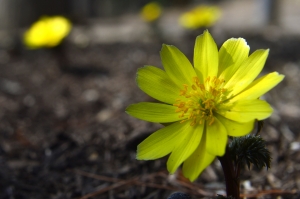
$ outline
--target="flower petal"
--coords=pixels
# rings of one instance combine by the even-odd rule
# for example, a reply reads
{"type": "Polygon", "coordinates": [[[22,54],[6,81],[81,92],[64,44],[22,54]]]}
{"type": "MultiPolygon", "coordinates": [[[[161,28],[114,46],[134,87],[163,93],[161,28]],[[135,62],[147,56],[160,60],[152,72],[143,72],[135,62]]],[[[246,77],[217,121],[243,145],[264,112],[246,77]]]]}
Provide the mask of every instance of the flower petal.
{"type": "Polygon", "coordinates": [[[191,85],[192,83],[192,78],[197,76],[196,75],[196,74],[193,67],[190,62],[182,52],[174,46],[168,45],[163,45],[160,53],[161,55],[162,63],[165,70],[171,80],[181,88],[183,84],[187,84],[191,85]]]}
{"type": "Polygon", "coordinates": [[[175,146],[167,162],[167,168],[170,173],[174,173],[179,166],[193,153],[198,146],[200,142],[203,132],[204,125],[201,125],[191,126],[189,122],[184,122],[186,123],[184,124],[189,126],[189,128],[186,128],[184,132],[181,132],[187,135],[186,136],[179,145],[175,146]]]}
{"type": "Polygon", "coordinates": [[[138,69],[137,76],[137,82],[140,89],[150,96],[158,100],[169,104],[173,104],[178,97],[180,92],[180,88],[174,83],[170,79],[166,73],[166,72],[156,67],[152,66],[145,66],[145,67],[138,69]]]}
{"type": "Polygon", "coordinates": [[[276,72],[272,72],[274,73],[270,73],[256,80],[249,85],[246,89],[236,96],[229,101],[232,102],[239,100],[247,100],[256,99],[258,98],[270,90],[274,87],[284,79],[284,75],[279,74],[276,72]]]}
{"type": "Polygon", "coordinates": [[[228,90],[232,89],[231,94],[234,95],[238,94],[240,92],[250,84],[258,75],[261,71],[264,65],[268,55],[269,50],[257,50],[249,56],[249,58],[244,61],[236,72],[226,84],[224,87],[230,89],[228,90]]]}
{"type": "Polygon", "coordinates": [[[158,103],[144,102],[140,102],[142,103],[132,104],[126,108],[126,112],[130,115],[139,119],[151,122],[163,123],[174,122],[180,120],[185,118],[179,118],[179,114],[174,111],[178,108],[177,107],[170,105],[158,103]]]}
{"type": "Polygon", "coordinates": [[[217,46],[214,40],[208,31],[206,29],[203,34],[199,35],[196,39],[194,50],[194,64],[195,70],[201,83],[203,83],[205,79],[209,76],[212,77],[217,76],[218,70],[218,62],[219,60],[218,55],[218,51],[217,46]]]}
{"type": "Polygon", "coordinates": [[[239,68],[241,63],[248,58],[249,54],[250,47],[248,46],[246,41],[242,38],[232,38],[224,42],[224,43],[220,49],[219,54],[219,67],[218,76],[223,79],[227,82],[239,68]]]}
{"type": "Polygon", "coordinates": [[[257,99],[253,99],[255,100],[246,100],[238,101],[232,104],[232,107],[223,112],[223,111],[217,112],[226,118],[234,121],[243,123],[245,122],[249,122],[256,119],[261,120],[265,119],[270,116],[273,111],[273,110],[269,104],[265,101],[257,99]]]}
{"type": "Polygon", "coordinates": [[[160,158],[167,155],[172,152],[175,146],[180,145],[181,143],[185,138],[187,136],[186,131],[190,126],[190,125],[191,124],[187,123],[182,124],[178,122],[176,122],[157,131],[152,134],[137,146],[137,159],[140,160],[151,160],[160,158]]]}
{"type": "Polygon", "coordinates": [[[218,156],[222,156],[224,155],[228,137],[227,136],[227,131],[223,124],[216,118],[213,124],[211,125],[206,125],[206,151],[212,155],[218,156]]]}
{"type": "Polygon", "coordinates": [[[243,136],[249,133],[253,130],[254,126],[255,120],[248,122],[242,123],[231,120],[224,117],[218,114],[216,114],[216,116],[220,122],[224,125],[227,130],[227,134],[230,136],[239,137],[239,136],[243,136]]]}
{"type": "Polygon", "coordinates": [[[206,167],[210,165],[215,158],[215,157],[216,156],[212,155],[206,151],[206,141],[205,134],[202,135],[201,141],[197,148],[188,159],[184,161],[183,168],[182,167],[183,175],[186,177],[191,181],[194,181],[202,172],[206,167]]]}

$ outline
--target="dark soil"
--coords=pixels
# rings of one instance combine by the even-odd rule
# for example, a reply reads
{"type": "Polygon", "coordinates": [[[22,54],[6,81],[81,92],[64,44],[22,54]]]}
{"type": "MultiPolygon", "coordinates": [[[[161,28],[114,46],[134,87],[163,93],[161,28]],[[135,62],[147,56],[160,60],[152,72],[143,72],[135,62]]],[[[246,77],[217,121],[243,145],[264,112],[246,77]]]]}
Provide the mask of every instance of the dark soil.
{"type": "MultiPolygon", "coordinates": [[[[163,199],[175,191],[187,192],[194,198],[210,198],[219,194],[225,194],[224,180],[219,162],[215,161],[194,183],[187,182],[179,171],[175,175],[169,176],[166,170],[166,158],[155,161],[136,161],[135,156],[136,145],[161,125],[136,120],[123,112],[129,104],[142,101],[154,101],[139,90],[135,83],[136,70],[146,64],[161,66],[159,54],[161,42],[144,43],[92,44],[85,48],[80,48],[68,41],[60,48],[29,51],[22,48],[0,50],[0,193],[0,199],[32,199],[99,198],[119,199],[128,198],[145,199],[156,198],[163,199]]],[[[242,194],[250,198],[300,198],[300,129],[299,122],[300,58],[299,38],[282,38],[274,43],[256,35],[247,39],[252,51],[259,48],[270,48],[271,50],[264,73],[276,70],[286,75],[285,81],[264,97],[275,109],[273,116],[267,120],[261,134],[266,141],[268,148],[272,153],[272,164],[269,170],[245,169],[241,175],[242,194]]],[[[194,37],[185,41],[179,48],[187,48],[186,54],[192,58],[194,37]]]]}

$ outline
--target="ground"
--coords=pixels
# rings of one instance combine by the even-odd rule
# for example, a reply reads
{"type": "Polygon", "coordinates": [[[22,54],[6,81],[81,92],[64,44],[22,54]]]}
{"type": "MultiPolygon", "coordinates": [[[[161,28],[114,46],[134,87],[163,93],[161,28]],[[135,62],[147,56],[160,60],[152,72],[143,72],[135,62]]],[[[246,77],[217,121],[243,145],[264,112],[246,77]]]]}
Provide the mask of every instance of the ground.
{"type": "MultiPolygon", "coordinates": [[[[120,199],[127,198],[155,198],[159,199],[166,198],[175,190],[190,194],[194,198],[211,198],[217,194],[225,194],[224,178],[218,160],[205,170],[196,182],[191,183],[184,178],[179,170],[175,175],[169,175],[166,170],[166,158],[154,161],[139,161],[135,159],[137,145],[152,132],[162,126],[141,121],[127,115],[124,111],[129,104],[144,101],[155,101],[138,89],[135,80],[136,70],[146,64],[161,67],[159,52],[163,41],[153,40],[130,42],[90,43],[83,46],[68,38],[60,47],[53,49],[28,50],[18,44],[8,49],[1,49],[0,54],[0,193],[0,199],[31,199],[100,198],[120,199]]],[[[277,87],[263,97],[274,107],[274,114],[267,120],[261,134],[272,154],[271,170],[258,170],[254,168],[243,170],[241,180],[243,196],[255,198],[283,198],[300,199],[300,127],[298,119],[300,115],[299,100],[300,76],[299,59],[300,55],[299,38],[283,36],[274,40],[270,40],[262,34],[243,34],[241,35],[225,35],[229,37],[236,36],[245,37],[252,50],[263,48],[271,48],[270,54],[263,73],[277,71],[286,75],[285,80],[277,87]]],[[[192,60],[194,34],[182,38],[176,44],[192,60]]],[[[219,47],[224,40],[216,38],[219,47]]]]}

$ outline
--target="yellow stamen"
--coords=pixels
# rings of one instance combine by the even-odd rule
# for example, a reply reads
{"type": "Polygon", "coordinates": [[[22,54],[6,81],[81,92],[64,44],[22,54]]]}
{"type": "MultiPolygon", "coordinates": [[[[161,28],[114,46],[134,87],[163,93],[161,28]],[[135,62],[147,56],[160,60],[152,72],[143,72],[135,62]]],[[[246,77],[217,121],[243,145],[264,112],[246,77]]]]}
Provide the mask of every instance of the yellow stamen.
{"type": "Polygon", "coordinates": [[[194,90],[198,90],[197,89],[195,85],[192,85],[192,89],[194,90]]]}
{"type": "Polygon", "coordinates": [[[182,123],[189,120],[191,122],[190,125],[193,126],[197,124],[203,124],[207,121],[208,125],[212,125],[215,120],[214,112],[218,110],[218,105],[222,103],[227,99],[226,92],[228,91],[224,88],[223,88],[225,81],[214,76],[215,77],[207,77],[203,83],[201,83],[198,77],[193,77],[192,80],[194,84],[190,85],[184,84],[182,91],[181,89],[179,95],[184,97],[179,99],[172,105],[179,107],[174,111],[178,113],[180,118],[187,118],[180,121],[182,123]]]}

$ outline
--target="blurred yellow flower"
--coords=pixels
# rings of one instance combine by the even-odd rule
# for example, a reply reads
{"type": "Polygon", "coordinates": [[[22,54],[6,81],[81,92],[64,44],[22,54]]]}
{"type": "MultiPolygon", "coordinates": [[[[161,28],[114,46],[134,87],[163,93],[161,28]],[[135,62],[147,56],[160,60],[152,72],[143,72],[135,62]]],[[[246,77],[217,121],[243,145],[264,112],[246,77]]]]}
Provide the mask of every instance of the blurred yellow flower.
{"type": "Polygon", "coordinates": [[[220,18],[221,14],[221,12],[219,8],[215,6],[198,6],[193,9],[181,15],[179,19],[179,23],[184,27],[188,29],[195,29],[203,27],[209,27],[215,24],[218,19],[220,18]]]}
{"type": "Polygon", "coordinates": [[[183,162],[183,174],[193,182],[205,168],[213,161],[216,156],[224,156],[228,136],[238,137],[248,134],[252,130],[256,120],[263,120],[270,116],[273,110],[269,104],[259,98],[283,80],[284,75],[273,72],[256,79],[263,68],[270,50],[257,50],[249,56],[250,48],[243,38],[232,38],[226,41],[219,50],[214,40],[207,30],[201,35],[197,37],[194,50],[194,66],[190,62],[182,52],[174,46],[168,45],[163,45],[161,52],[162,63],[165,70],[152,66],[146,66],[137,71],[137,85],[146,93],[163,103],[143,102],[131,105],[125,110],[129,114],[137,118],[151,122],[164,123],[171,123],[165,127],[155,132],[138,145],[137,154],[137,160],[150,160],[157,159],[170,154],[167,164],[168,171],[173,174],[183,162]]]}
{"type": "Polygon", "coordinates": [[[24,44],[28,47],[33,49],[38,48],[45,47],[49,47],[49,48],[57,46],[69,33],[71,29],[71,24],[69,20],[61,16],[56,16],[50,17],[44,16],[46,17],[43,17],[32,25],[24,34],[24,39],[23,37],[24,44]]]}
{"type": "Polygon", "coordinates": [[[159,4],[155,2],[151,2],[147,4],[142,8],[141,12],[141,16],[143,20],[147,22],[151,22],[157,20],[160,16],[162,12],[162,8],[161,8],[160,4],[159,4]]]}

